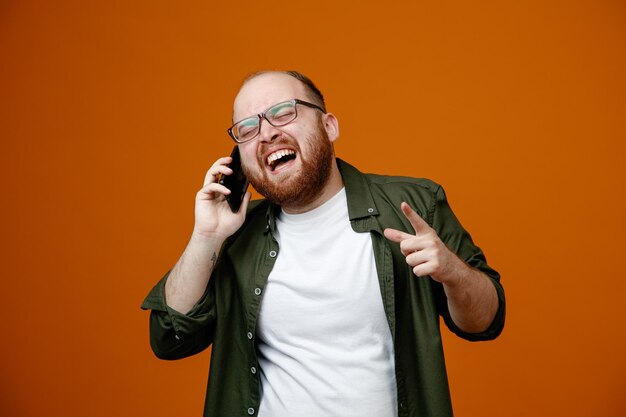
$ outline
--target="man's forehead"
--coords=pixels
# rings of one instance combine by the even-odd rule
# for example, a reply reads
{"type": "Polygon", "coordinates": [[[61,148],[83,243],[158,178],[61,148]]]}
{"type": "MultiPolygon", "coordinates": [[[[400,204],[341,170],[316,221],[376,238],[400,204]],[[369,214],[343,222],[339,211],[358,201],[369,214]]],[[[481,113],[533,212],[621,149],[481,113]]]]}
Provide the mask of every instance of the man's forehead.
{"type": "Polygon", "coordinates": [[[272,105],[277,103],[295,98],[306,99],[306,90],[303,84],[295,78],[287,74],[281,73],[264,73],[249,80],[242,86],[234,101],[233,114],[235,120],[248,116],[262,112],[272,105]]]}

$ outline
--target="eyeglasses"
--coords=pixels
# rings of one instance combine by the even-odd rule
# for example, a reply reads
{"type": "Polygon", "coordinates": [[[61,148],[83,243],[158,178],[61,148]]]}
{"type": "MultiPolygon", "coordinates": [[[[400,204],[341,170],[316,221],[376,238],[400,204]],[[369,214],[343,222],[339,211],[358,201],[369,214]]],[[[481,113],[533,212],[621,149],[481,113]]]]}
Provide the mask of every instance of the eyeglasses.
{"type": "Polygon", "coordinates": [[[228,134],[238,143],[245,143],[255,138],[259,134],[262,120],[263,118],[274,127],[278,127],[286,125],[297,118],[297,105],[302,105],[319,110],[326,113],[322,107],[299,99],[293,99],[288,101],[282,102],[274,105],[262,113],[240,120],[228,129],[228,134]]]}

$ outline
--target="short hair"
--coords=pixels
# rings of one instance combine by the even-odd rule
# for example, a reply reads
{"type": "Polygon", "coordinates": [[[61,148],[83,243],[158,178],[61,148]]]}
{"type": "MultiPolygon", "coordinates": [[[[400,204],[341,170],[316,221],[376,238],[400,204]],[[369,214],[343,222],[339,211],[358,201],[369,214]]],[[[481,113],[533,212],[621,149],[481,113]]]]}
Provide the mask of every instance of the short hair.
{"type": "Polygon", "coordinates": [[[325,101],[322,93],[313,82],[312,80],[305,75],[297,71],[289,70],[291,71],[263,70],[251,74],[242,82],[242,87],[249,81],[261,75],[269,73],[274,73],[285,74],[290,76],[296,79],[302,83],[305,87],[309,93],[309,97],[313,103],[318,105],[322,108],[324,113],[326,113],[325,101]]]}

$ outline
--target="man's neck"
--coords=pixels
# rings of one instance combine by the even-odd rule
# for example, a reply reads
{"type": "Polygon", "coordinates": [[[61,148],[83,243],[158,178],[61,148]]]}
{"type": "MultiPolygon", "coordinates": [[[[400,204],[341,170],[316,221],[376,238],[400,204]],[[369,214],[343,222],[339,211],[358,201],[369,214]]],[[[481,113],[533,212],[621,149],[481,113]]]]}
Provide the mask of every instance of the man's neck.
{"type": "Polygon", "coordinates": [[[303,205],[292,206],[288,205],[282,205],[281,207],[287,214],[299,214],[304,213],[319,207],[339,192],[343,187],[343,180],[340,172],[338,168],[336,160],[333,160],[330,177],[329,177],[327,182],[315,199],[303,205]]]}

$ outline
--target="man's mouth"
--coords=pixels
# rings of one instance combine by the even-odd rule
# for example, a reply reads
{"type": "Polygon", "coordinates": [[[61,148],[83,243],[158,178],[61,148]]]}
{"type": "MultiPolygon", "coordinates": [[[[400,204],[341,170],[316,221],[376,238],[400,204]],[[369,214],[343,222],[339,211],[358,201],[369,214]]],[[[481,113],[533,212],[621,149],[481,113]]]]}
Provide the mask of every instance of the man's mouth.
{"type": "Polygon", "coordinates": [[[295,159],[296,157],[296,152],[291,149],[281,149],[277,151],[270,154],[266,159],[267,165],[273,173],[275,171],[285,164],[295,159]]]}

